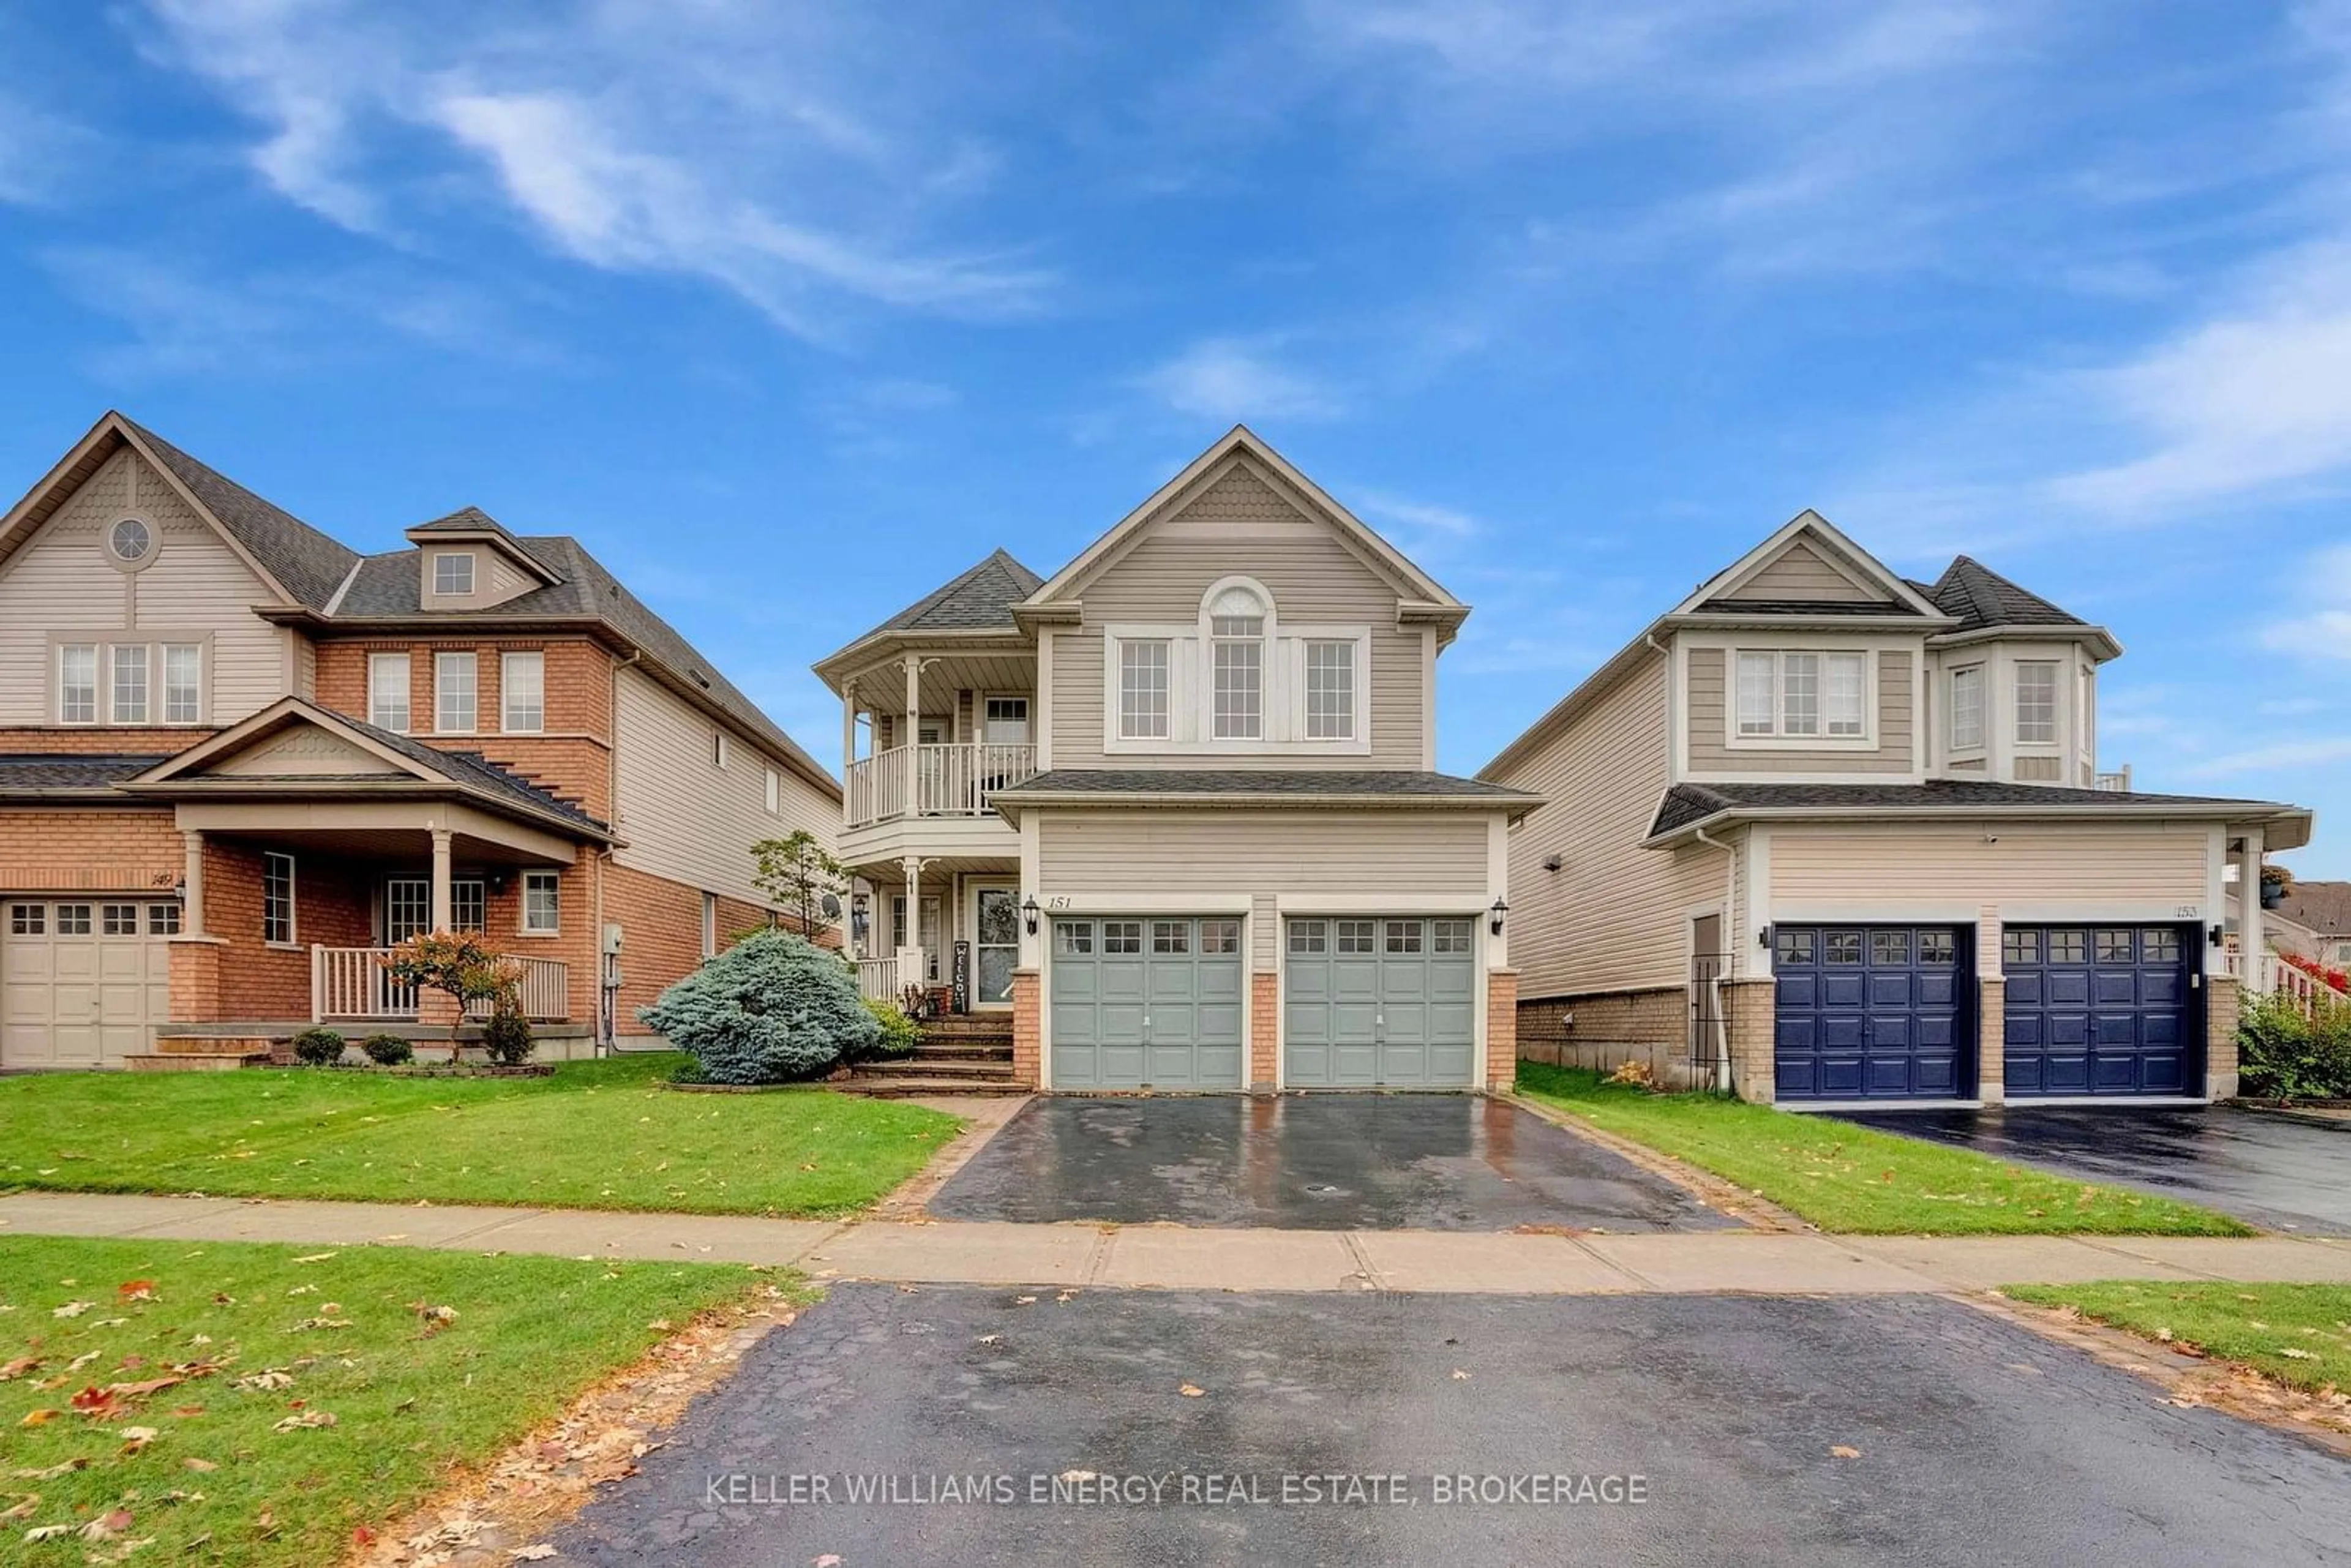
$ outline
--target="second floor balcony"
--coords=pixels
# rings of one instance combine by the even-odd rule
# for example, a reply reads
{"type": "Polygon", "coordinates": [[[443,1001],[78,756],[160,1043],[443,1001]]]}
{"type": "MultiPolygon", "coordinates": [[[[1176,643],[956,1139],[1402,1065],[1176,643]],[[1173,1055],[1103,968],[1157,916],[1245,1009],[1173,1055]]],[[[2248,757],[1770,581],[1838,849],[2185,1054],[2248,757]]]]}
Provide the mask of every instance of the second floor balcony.
{"type": "Polygon", "coordinates": [[[904,745],[848,764],[844,801],[845,827],[852,830],[909,818],[979,818],[993,815],[993,792],[1025,781],[1039,773],[1034,744],[978,742],[904,745]]]}

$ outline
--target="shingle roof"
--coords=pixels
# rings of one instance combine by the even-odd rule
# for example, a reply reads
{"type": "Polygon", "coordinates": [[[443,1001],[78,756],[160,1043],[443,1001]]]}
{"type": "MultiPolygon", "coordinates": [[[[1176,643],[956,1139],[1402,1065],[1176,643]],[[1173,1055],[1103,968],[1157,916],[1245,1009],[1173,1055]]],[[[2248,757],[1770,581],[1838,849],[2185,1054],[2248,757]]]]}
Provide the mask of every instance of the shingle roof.
{"type": "Polygon", "coordinates": [[[1012,608],[1041,588],[1044,580],[1000,548],[970,569],[864,633],[865,638],[888,631],[1013,629],[1012,608]]]}
{"type": "MultiPolygon", "coordinates": [[[[460,612],[466,622],[514,619],[596,617],[645,651],[647,656],[701,690],[747,729],[818,776],[831,775],[716,668],[715,664],[632,593],[570,536],[510,536],[517,547],[543,567],[555,580],[498,604],[460,612]]],[[[413,549],[366,558],[336,612],[336,620],[415,619],[446,625],[452,612],[422,610],[420,552],[413,549]]]]}
{"type": "Polygon", "coordinates": [[[1959,621],[1959,632],[2002,626],[2061,625],[2078,626],[2088,624],[2061,608],[2018,585],[1963,554],[1956,558],[1933,585],[1913,584],[1941,609],[1959,621]]]}
{"type": "Polygon", "coordinates": [[[165,761],[164,756],[117,754],[0,754],[0,798],[53,792],[102,789],[165,761]]]}
{"type": "Polygon", "coordinates": [[[122,422],[263,568],[302,604],[322,611],[360,557],[359,553],[240,486],[127,418],[122,422]]]}
{"type": "Polygon", "coordinates": [[[1711,600],[1700,606],[1699,614],[1749,614],[1801,616],[1916,616],[1919,613],[1908,605],[1894,601],[1759,600],[1711,600]]]}
{"type": "Polygon", "coordinates": [[[2351,882],[2296,880],[2275,912],[2313,931],[2329,936],[2351,932],[2351,882]]]}
{"type": "Polygon", "coordinates": [[[2062,810],[2175,805],[2185,807],[2241,806],[2255,810],[2272,809],[2272,803],[2212,797],[2165,795],[2074,789],[2043,785],[1944,779],[1911,785],[1728,783],[1703,785],[1682,783],[1668,788],[1651,825],[1650,837],[1671,832],[1724,811],[1817,809],[1868,810],[1907,810],[1924,812],[2000,807],[2049,808],[2062,810]]]}
{"type": "Polygon", "coordinates": [[[1059,794],[1145,795],[1157,794],[1263,796],[1391,796],[1402,799],[1467,799],[1502,801],[1533,800],[1539,797],[1480,780],[1426,771],[1374,770],[1244,770],[1072,769],[1050,771],[993,793],[998,798],[1059,794]]]}
{"type": "Polygon", "coordinates": [[[475,507],[468,506],[450,514],[413,527],[409,533],[489,534],[508,548],[530,566],[549,576],[559,575],[549,562],[524,546],[523,542],[492,517],[475,507]]]}

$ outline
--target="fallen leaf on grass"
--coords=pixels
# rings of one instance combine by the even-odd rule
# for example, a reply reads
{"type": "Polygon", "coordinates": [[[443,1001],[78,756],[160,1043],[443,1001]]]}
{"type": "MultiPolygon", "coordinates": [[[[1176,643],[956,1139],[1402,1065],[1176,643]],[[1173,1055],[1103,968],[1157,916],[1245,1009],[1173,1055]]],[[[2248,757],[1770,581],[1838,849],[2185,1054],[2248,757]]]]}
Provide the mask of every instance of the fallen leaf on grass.
{"type": "Polygon", "coordinates": [[[336,1257],[338,1252],[330,1251],[296,1257],[291,1260],[297,1264],[305,1264],[327,1260],[336,1257]]]}
{"type": "Polygon", "coordinates": [[[26,1413],[17,1424],[21,1427],[38,1427],[44,1425],[63,1412],[54,1408],[37,1408],[26,1413]]]}
{"type": "Polygon", "coordinates": [[[216,1471],[220,1467],[214,1462],[198,1458],[190,1457],[183,1460],[183,1468],[193,1472],[206,1473],[216,1471]]]}
{"type": "Polygon", "coordinates": [[[124,1282],[118,1286],[118,1296],[124,1301],[150,1300],[153,1298],[155,1288],[152,1281],[143,1280],[135,1280],[124,1282]]]}
{"type": "Polygon", "coordinates": [[[23,1357],[0,1364],[0,1382],[11,1381],[37,1369],[42,1364],[39,1357],[23,1357]]]}
{"type": "Polygon", "coordinates": [[[330,1427],[337,1424],[337,1418],[333,1414],[323,1411],[304,1411],[285,1418],[275,1424],[272,1431],[283,1433],[302,1429],[330,1427]]]}
{"type": "Polygon", "coordinates": [[[24,1539],[28,1542],[36,1543],[63,1536],[71,1533],[76,1527],[69,1523],[35,1527],[26,1531],[24,1539]]]}
{"type": "Polygon", "coordinates": [[[21,1494],[20,1500],[5,1510],[0,1510],[0,1521],[14,1522],[29,1518],[37,1511],[40,1501],[39,1494],[35,1493],[21,1494]]]}
{"type": "Polygon", "coordinates": [[[71,1301],[52,1310],[53,1318],[63,1319],[78,1318],[90,1309],[96,1303],[85,1301],[71,1301]]]}

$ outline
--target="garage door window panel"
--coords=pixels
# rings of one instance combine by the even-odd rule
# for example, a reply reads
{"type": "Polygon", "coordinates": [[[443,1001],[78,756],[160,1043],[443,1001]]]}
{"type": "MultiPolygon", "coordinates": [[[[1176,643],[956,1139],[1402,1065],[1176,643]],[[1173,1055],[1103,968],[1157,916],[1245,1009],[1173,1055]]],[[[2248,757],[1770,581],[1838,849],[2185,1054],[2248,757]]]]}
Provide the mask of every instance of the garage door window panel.
{"type": "Polygon", "coordinates": [[[45,935],[47,930],[47,907],[41,904],[20,904],[11,905],[10,925],[10,935],[20,936],[45,935]]]}
{"type": "Polygon", "coordinates": [[[64,904],[57,906],[57,930],[58,936],[89,936],[92,931],[92,905],[86,904],[64,904]]]}

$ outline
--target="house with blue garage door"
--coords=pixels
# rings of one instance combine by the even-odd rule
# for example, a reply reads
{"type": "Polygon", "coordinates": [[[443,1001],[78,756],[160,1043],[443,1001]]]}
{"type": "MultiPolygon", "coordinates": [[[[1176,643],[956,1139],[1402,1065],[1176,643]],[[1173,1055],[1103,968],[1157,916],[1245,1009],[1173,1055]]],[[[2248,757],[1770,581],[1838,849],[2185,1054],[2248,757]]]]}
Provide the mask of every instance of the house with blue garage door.
{"type": "Polygon", "coordinates": [[[1510,831],[1508,856],[1522,1055],[1600,1068],[1643,1061],[1665,1082],[1724,1085],[1754,1101],[1797,1105],[2206,1099],[2235,1092],[2234,1027],[2241,983],[2236,951],[2263,952],[2256,907],[2233,949],[2224,941],[2227,886],[2256,886],[2263,854],[2307,843],[2312,813],[2291,804],[2142,792],[2097,765],[2098,673],[2122,653],[2116,637],[1963,556],[1930,583],[1899,577],[1813,511],[1803,512],[1664,613],[1502,751],[1478,777],[1545,798],[1510,831]]]}

